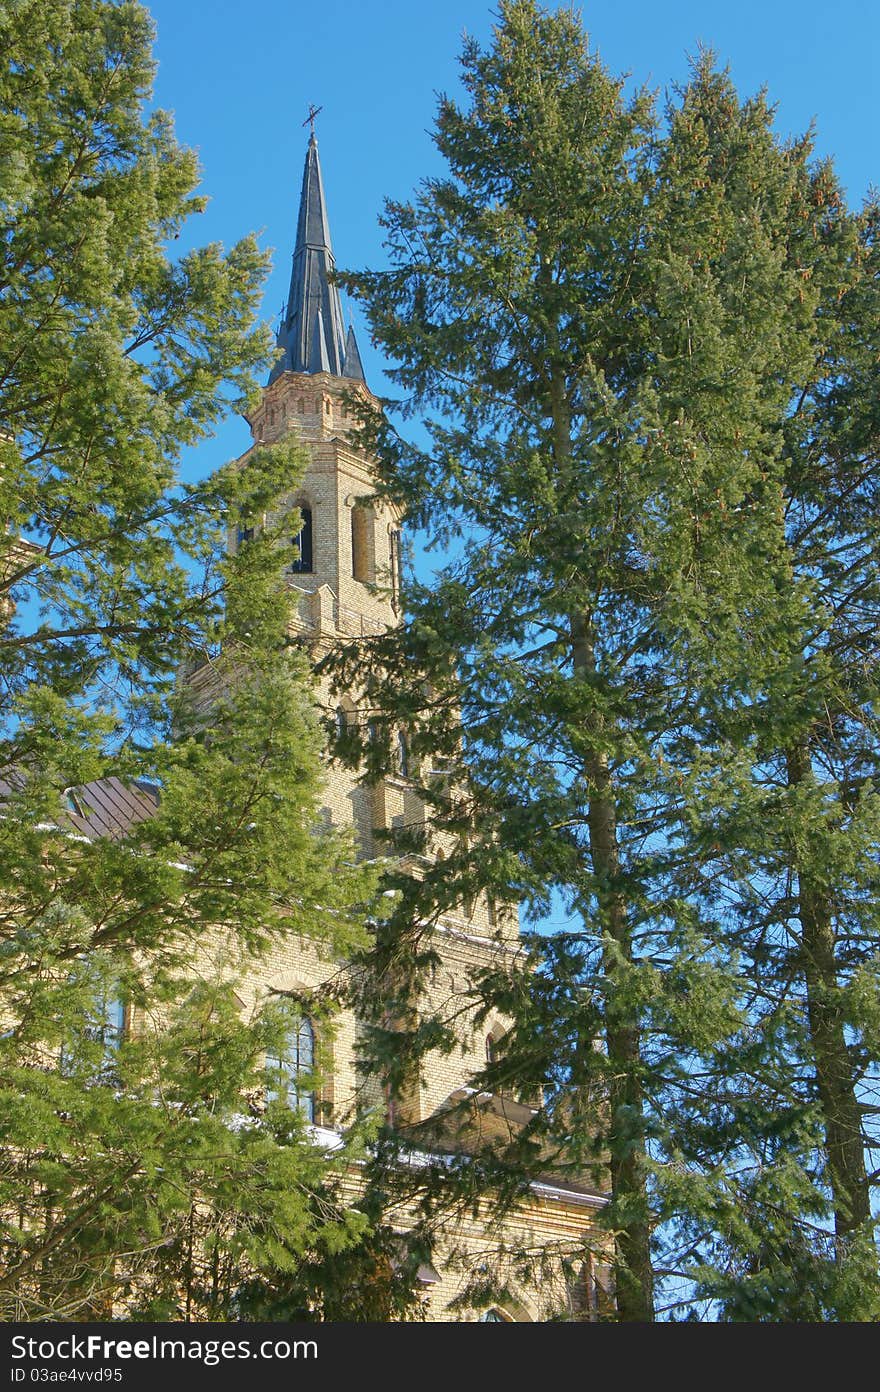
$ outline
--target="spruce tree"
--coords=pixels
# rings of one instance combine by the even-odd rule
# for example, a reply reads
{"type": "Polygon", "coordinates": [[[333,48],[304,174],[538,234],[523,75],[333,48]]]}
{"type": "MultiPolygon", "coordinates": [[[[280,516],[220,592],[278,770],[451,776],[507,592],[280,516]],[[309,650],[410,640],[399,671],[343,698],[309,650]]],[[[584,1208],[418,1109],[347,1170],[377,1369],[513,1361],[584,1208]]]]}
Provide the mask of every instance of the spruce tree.
{"type": "MultiPolygon", "coordinates": [[[[754,985],[757,1015],[787,1017],[787,1077],[767,1109],[803,1118],[803,1164],[792,1173],[803,1222],[779,1223],[780,1193],[769,1186],[766,1207],[756,1200],[762,1184],[758,1163],[743,1208],[755,1215],[738,1264],[743,1284],[715,1269],[708,1288],[724,1290],[729,1309],[745,1317],[786,1309],[789,1318],[876,1318],[879,1294],[871,1206],[877,1042],[871,1019],[876,996],[877,933],[874,907],[878,832],[873,784],[878,739],[874,712],[877,555],[873,502],[877,436],[873,410],[866,395],[865,360],[877,338],[875,205],[851,215],[829,163],[802,168],[788,201],[786,236],[801,306],[809,317],[810,358],[793,377],[789,407],[779,426],[783,484],[777,523],[785,559],[779,610],[785,617],[778,666],[748,709],[713,711],[711,729],[701,748],[701,777],[708,778],[713,758],[720,815],[712,845],[705,843],[703,877],[732,908],[727,930],[754,985]]],[[[707,153],[715,149],[724,127],[706,108],[697,115],[707,153]]]]}
{"type": "MultiPolygon", "coordinates": [[[[401,906],[378,933],[374,967],[414,994],[431,963],[418,923],[474,892],[522,900],[537,916],[563,904],[573,926],[533,941],[538,973],[482,982],[483,998],[514,1017],[504,1056],[477,1083],[544,1090],[544,1106],[525,1144],[485,1161],[484,1182],[522,1179],[553,1154],[560,1175],[608,1158],[619,1319],[653,1318],[655,1271],[702,1280],[723,1248],[730,1275],[756,1261],[761,1222],[781,1210],[780,1230],[815,1262],[828,1203],[863,1224],[862,1169],[842,1192],[841,1109],[856,1103],[849,1029],[870,1014],[872,956],[870,784],[865,782],[863,856],[855,872],[863,928],[849,1009],[830,963],[815,990],[817,953],[779,945],[760,914],[765,873],[800,875],[799,912],[812,914],[804,851],[819,822],[797,793],[762,808],[756,790],[779,765],[792,734],[818,730],[817,714],[796,716],[798,690],[824,701],[818,660],[799,689],[819,560],[797,547],[784,519],[804,507],[812,547],[822,525],[848,546],[850,533],[805,492],[816,457],[846,454],[842,441],[815,443],[853,408],[826,342],[847,340],[865,376],[864,332],[833,306],[870,305],[858,230],[806,142],[780,143],[764,96],[743,103],[706,56],[660,120],[643,93],[626,102],[572,17],[509,0],[487,51],[467,42],[462,59],[467,107],[441,99],[435,138],[449,173],[423,184],[414,203],[385,205],[389,270],[347,275],[404,391],[403,414],[427,414],[428,444],[415,445],[385,419],[365,422],[365,436],[384,462],[384,486],[447,557],[432,584],[409,586],[407,624],[341,667],[391,721],[410,725],[412,750],[447,775],[423,780],[434,826],[460,847],[415,884],[400,880],[401,906]],[[730,905],[731,883],[752,914],[752,939],[730,905]],[[758,1217],[738,1219],[747,1197],[758,1217]],[[805,993],[786,991],[794,971],[805,993]]],[[[405,1042],[416,1051],[445,1041],[426,1024],[405,1042]]],[[[876,563],[865,540],[857,599],[876,563]]],[[[424,850],[406,830],[396,844],[424,850]]],[[[377,1028],[379,1053],[395,1041],[377,1028]]]]}
{"type": "Polygon", "coordinates": [[[288,645],[284,500],[304,466],[292,445],[262,450],[194,485],[180,481],[181,452],[207,437],[229,409],[245,410],[269,357],[270,337],[255,316],[266,260],[250,235],[226,252],[215,244],[175,257],[175,239],[202,204],[194,155],[176,145],[168,115],[149,112],[152,24],[144,8],[127,0],[16,0],[0,7],[0,225],[0,683],[0,1126],[6,1159],[0,1182],[0,1307],[7,1318],[237,1318],[243,1289],[265,1308],[280,1288],[290,1308],[321,1312],[320,1278],[328,1259],[371,1235],[366,1214],[341,1201],[336,1187],[351,1150],[342,1148],[329,1164],[295,1110],[277,1101],[266,1059],[278,1054],[293,1004],[275,1001],[245,1020],[233,986],[266,949],[292,932],[307,934],[332,958],[360,942],[372,888],[346,837],[320,828],[320,733],[307,661],[288,645]],[[99,823],[90,792],[99,780],[116,779],[130,813],[99,823]],[[266,519],[251,544],[226,554],[227,527],[266,519]]]}

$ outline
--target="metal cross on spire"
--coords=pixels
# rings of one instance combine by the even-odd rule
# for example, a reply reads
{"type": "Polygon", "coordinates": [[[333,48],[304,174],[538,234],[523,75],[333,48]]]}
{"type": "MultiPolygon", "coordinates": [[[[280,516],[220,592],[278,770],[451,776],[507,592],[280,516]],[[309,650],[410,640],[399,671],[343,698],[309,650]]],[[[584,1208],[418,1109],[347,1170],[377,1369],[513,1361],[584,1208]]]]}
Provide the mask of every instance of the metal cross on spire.
{"type": "Polygon", "coordinates": [[[310,104],[307,116],[302,124],[304,127],[307,123],[310,127],[310,134],[314,138],[314,125],[315,119],[319,113],[323,110],[323,106],[317,106],[310,104]]]}

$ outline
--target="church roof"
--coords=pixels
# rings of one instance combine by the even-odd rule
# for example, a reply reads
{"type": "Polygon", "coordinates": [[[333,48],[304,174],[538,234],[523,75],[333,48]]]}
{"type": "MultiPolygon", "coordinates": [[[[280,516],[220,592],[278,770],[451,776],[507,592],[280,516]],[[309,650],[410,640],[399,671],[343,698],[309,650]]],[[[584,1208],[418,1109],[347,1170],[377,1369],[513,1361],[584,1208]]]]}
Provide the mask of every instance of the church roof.
{"type": "MultiPolygon", "coordinates": [[[[154,816],[158,808],[160,795],[157,787],[142,780],[123,780],[114,775],[82,785],[65,789],[65,806],[58,824],[59,829],[92,840],[100,838],[118,840],[128,836],[136,825],[154,816]]],[[[25,780],[21,772],[13,771],[6,779],[0,779],[0,817],[4,801],[24,786],[25,780]]]]}
{"type": "Polygon", "coordinates": [[[335,267],[316,138],[312,132],[306,153],[289,295],[277,341],[281,354],[272,371],[270,382],[284,371],[307,373],[325,372],[363,382],[364,375],[353,327],[345,334],[339,291],[329,278],[335,267]]]}

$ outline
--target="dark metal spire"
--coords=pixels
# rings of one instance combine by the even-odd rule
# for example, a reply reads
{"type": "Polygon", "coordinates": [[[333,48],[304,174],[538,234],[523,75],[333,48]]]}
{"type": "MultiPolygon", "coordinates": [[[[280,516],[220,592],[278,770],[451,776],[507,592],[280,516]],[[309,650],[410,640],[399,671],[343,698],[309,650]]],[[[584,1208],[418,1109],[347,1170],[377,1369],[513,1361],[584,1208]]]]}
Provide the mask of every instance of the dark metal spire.
{"type": "Polygon", "coordinates": [[[296,241],[288,301],[277,339],[282,354],[271,373],[270,381],[286,370],[307,373],[326,372],[363,381],[363,373],[357,348],[350,330],[347,345],[338,290],[329,280],[334,264],[316,140],[313,129],[306,154],[300,202],[296,241]]]}
{"type": "Polygon", "coordinates": [[[363,368],[353,326],[350,323],[346,343],[343,375],[349,379],[365,381],[363,368]]]}

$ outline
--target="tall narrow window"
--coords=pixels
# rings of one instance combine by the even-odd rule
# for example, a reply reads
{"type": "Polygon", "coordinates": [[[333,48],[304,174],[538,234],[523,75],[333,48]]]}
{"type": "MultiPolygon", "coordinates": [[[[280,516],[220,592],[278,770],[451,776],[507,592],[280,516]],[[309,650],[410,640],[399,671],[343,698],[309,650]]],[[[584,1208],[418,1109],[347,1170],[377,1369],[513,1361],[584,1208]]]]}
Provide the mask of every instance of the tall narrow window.
{"type": "Polygon", "coordinates": [[[310,1123],[316,1120],[315,1094],[310,1086],[315,1056],[315,1037],[313,1025],[307,1017],[303,1017],[289,1030],[283,1050],[279,1054],[267,1056],[267,1068],[278,1071],[281,1076],[280,1086],[269,1089],[268,1100],[286,1101],[290,1107],[299,1109],[310,1123]]]}
{"type": "Polygon", "coordinates": [[[347,733],[347,714],[343,706],[337,706],[335,713],[335,732],[337,738],[341,738],[347,733]]]}
{"type": "Polygon", "coordinates": [[[84,1064],[97,1082],[111,1083],[116,1081],[116,1054],[125,1036],[126,1024],[126,1007],[117,986],[102,985],[96,993],[91,1007],[69,1043],[61,1046],[60,1065],[62,1073],[71,1074],[84,1064]],[[98,1059],[94,1049],[89,1049],[89,1055],[85,1057],[78,1046],[100,1046],[98,1059]]]}
{"type": "Polygon", "coordinates": [[[370,571],[369,544],[369,518],[366,510],[359,506],[353,506],[351,512],[352,577],[357,581],[370,584],[372,577],[370,571]]]}
{"type": "Polygon", "coordinates": [[[253,540],[254,536],[254,526],[247,527],[239,526],[237,532],[237,546],[240,547],[244,544],[253,540]]]}
{"type": "Polygon", "coordinates": [[[392,529],[389,534],[390,550],[391,596],[392,606],[396,613],[400,606],[401,564],[401,534],[399,529],[392,529]]]}
{"type": "MultiPolygon", "coordinates": [[[[402,1044],[405,1053],[401,1059],[402,1073],[395,1088],[387,1077],[383,1085],[386,1107],[386,1120],[391,1127],[413,1125],[421,1120],[421,1088],[418,1063],[402,1044]]],[[[383,1020],[383,1027],[387,1030],[405,1036],[412,1036],[418,1028],[418,1015],[414,1012],[407,1012],[402,1016],[394,1011],[386,1011],[383,1020]]]]}
{"type": "Polygon", "coordinates": [[[116,991],[110,991],[100,1001],[95,1015],[88,1028],[89,1036],[103,1045],[108,1056],[115,1053],[124,1038],[126,1015],[124,1002],[116,991]]]}
{"type": "Polygon", "coordinates": [[[299,509],[301,520],[301,526],[299,532],[290,539],[294,552],[289,569],[296,573],[313,573],[313,529],[312,510],[302,505],[299,509]]]}
{"type": "Polygon", "coordinates": [[[400,730],[397,735],[397,771],[402,778],[408,778],[409,774],[409,754],[407,740],[405,734],[400,730]]]}

